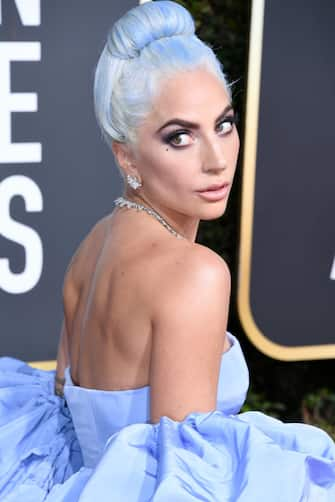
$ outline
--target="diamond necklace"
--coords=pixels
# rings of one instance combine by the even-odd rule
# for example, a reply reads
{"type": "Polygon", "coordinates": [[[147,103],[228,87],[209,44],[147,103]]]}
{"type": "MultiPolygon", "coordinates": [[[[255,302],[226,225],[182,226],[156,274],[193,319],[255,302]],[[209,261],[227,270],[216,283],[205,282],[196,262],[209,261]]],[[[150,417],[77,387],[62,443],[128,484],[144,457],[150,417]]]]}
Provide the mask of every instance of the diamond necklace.
{"type": "Polygon", "coordinates": [[[180,234],[169,225],[156,211],[136,202],[130,200],[123,197],[119,197],[113,201],[116,206],[122,207],[126,206],[128,208],[134,208],[138,210],[143,210],[147,212],[149,214],[153,216],[174,235],[178,238],[187,239],[182,235],[180,234]]]}

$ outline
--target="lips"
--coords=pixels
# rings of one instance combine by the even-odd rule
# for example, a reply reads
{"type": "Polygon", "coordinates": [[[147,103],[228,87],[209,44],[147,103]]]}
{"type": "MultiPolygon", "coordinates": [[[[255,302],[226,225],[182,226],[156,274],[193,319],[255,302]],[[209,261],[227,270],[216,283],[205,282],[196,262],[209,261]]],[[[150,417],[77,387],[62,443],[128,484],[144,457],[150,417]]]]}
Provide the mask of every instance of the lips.
{"type": "Polygon", "coordinates": [[[209,202],[217,202],[221,200],[226,198],[228,196],[230,183],[228,182],[224,182],[219,188],[215,188],[219,186],[220,185],[213,185],[209,186],[206,190],[202,190],[197,192],[199,197],[209,202]]]}
{"type": "Polygon", "coordinates": [[[224,187],[229,185],[229,183],[227,182],[225,182],[221,184],[215,184],[211,185],[208,187],[202,190],[199,190],[199,192],[203,192],[219,190],[219,189],[224,188],[224,187]]]}

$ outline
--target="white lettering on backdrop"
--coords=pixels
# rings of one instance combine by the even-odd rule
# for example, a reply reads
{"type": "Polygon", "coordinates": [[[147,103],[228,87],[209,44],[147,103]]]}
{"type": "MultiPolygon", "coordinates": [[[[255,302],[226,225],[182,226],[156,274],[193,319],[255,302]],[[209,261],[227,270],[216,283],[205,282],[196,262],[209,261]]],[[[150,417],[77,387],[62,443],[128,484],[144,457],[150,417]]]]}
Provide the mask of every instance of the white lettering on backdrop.
{"type": "Polygon", "coordinates": [[[7,292],[15,294],[20,293],[24,293],[32,289],[38,282],[42,273],[43,261],[43,248],[41,240],[39,236],[35,230],[11,218],[9,210],[12,198],[18,195],[22,197],[25,203],[26,212],[40,212],[43,208],[43,201],[41,192],[36,183],[27,177],[19,175],[15,175],[7,178],[0,183],[0,234],[4,237],[17,243],[23,246],[25,250],[25,267],[22,273],[13,273],[10,269],[8,258],[0,258],[0,287],[7,292]]]}
{"type": "Polygon", "coordinates": [[[335,280],[335,256],[333,262],[330,275],[330,279],[335,280]]]}
{"type": "Polygon", "coordinates": [[[0,132],[0,163],[26,163],[30,162],[37,163],[41,162],[41,143],[11,143],[11,112],[37,112],[37,97],[36,93],[10,93],[11,81],[10,61],[40,61],[40,42],[1,42],[0,47],[0,132]]]}
{"type": "MultiPolygon", "coordinates": [[[[20,175],[13,175],[3,180],[0,184],[0,235],[4,238],[20,244],[25,249],[25,266],[23,271],[19,273],[12,272],[9,258],[0,257],[0,288],[9,293],[16,294],[25,293],[35,287],[41,276],[43,265],[43,247],[41,239],[35,230],[13,219],[10,214],[10,207],[13,197],[20,196],[24,200],[26,211],[31,212],[41,212],[43,208],[43,199],[41,191],[35,182],[26,176],[20,175]]],[[[38,108],[37,93],[11,93],[11,62],[18,61],[41,61],[41,46],[39,41],[32,42],[0,42],[0,164],[37,163],[42,162],[42,144],[37,142],[12,143],[12,133],[11,112],[36,112],[38,108]]],[[[41,12],[40,0],[15,0],[15,4],[21,23],[25,26],[40,26],[41,12]]],[[[3,22],[2,4],[0,0],[0,26],[3,22]]]]}

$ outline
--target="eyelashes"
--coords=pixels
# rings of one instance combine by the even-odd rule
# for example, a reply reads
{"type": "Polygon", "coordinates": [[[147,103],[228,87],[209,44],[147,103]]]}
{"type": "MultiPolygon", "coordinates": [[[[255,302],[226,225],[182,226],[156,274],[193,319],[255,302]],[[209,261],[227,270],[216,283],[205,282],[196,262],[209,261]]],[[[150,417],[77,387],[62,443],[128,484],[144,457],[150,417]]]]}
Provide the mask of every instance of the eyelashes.
{"type": "MultiPolygon", "coordinates": [[[[186,129],[178,129],[166,135],[163,139],[164,143],[176,148],[181,148],[189,145],[190,143],[181,141],[183,136],[188,137],[192,134],[190,130],[186,129]]],[[[237,111],[233,113],[235,114],[228,115],[223,119],[216,124],[216,130],[225,124],[230,124],[231,128],[226,132],[219,133],[219,135],[224,136],[229,135],[233,130],[233,125],[238,123],[239,119],[237,111]]]]}
{"type": "MultiPolygon", "coordinates": [[[[222,120],[217,123],[217,127],[221,125],[226,123],[230,123],[231,126],[238,123],[238,116],[236,112],[234,115],[229,115],[227,116],[222,120]]],[[[226,133],[227,135],[230,131],[231,132],[232,129],[226,133]]]]}

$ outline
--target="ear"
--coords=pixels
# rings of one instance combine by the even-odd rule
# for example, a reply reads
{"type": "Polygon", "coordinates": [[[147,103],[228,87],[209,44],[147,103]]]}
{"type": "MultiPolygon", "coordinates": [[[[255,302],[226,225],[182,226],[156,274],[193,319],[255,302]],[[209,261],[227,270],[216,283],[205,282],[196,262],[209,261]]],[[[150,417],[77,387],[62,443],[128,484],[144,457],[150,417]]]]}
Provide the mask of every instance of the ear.
{"type": "Polygon", "coordinates": [[[137,171],[133,167],[133,163],[132,161],[133,157],[130,148],[127,144],[115,141],[112,141],[112,150],[119,165],[122,170],[125,174],[125,175],[129,174],[136,175],[137,171]]]}

